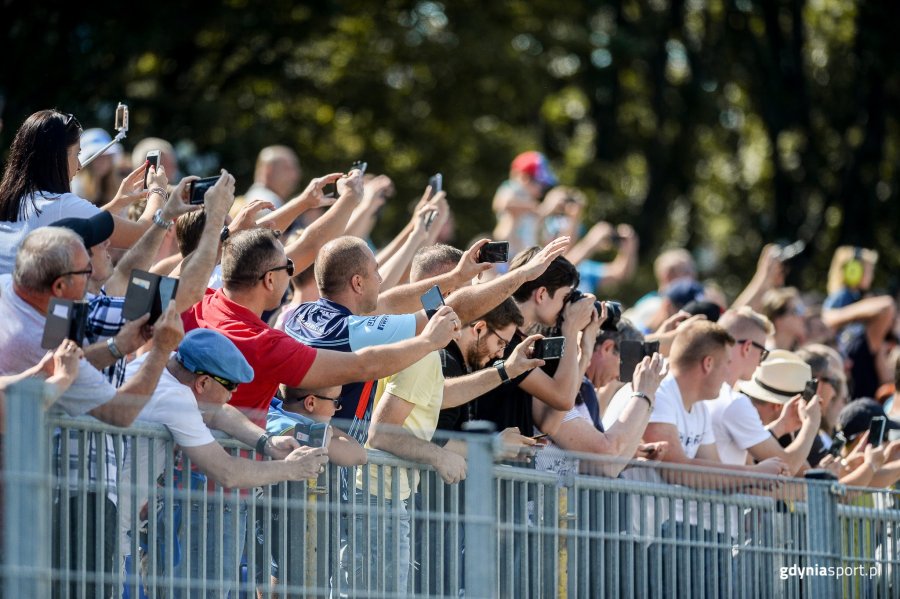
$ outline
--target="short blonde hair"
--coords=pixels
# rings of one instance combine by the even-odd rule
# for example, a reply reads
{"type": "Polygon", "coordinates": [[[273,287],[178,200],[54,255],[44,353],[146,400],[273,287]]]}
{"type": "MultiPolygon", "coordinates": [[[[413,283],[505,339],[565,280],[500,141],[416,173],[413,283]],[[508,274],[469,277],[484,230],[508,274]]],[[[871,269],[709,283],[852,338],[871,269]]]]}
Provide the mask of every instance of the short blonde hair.
{"type": "Polygon", "coordinates": [[[764,315],[755,311],[748,306],[742,306],[738,308],[727,310],[719,319],[718,324],[724,328],[731,334],[736,337],[742,336],[750,330],[755,329],[759,330],[770,336],[774,334],[775,328],[771,320],[764,315]]]}
{"type": "Polygon", "coordinates": [[[735,339],[719,324],[706,321],[698,321],[678,332],[673,341],[669,356],[670,361],[675,365],[681,368],[690,368],[700,363],[705,357],[726,349],[735,343],[735,339]]]}

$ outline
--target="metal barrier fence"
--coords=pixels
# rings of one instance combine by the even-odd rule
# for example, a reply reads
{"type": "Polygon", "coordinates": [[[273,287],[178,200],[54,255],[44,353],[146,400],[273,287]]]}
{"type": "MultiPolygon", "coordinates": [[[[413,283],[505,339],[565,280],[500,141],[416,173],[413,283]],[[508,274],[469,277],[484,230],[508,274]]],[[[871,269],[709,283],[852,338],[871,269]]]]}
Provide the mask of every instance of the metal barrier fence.
{"type": "MultiPolygon", "coordinates": [[[[829,480],[804,479],[787,484],[772,478],[685,468],[651,468],[639,463],[618,478],[577,475],[577,462],[560,474],[496,462],[493,435],[467,435],[468,476],[463,484],[447,485],[430,469],[372,451],[367,465],[351,468],[329,467],[317,481],[284,483],[250,491],[228,490],[205,481],[177,451],[164,427],[113,428],[91,419],[70,419],[41,412],[40,385],[24,384],[7,391],[5,444],[3,594],[7,597],[460,597],[815,597],[896,597],[900,591],[897,545],[900,517],[894,492],[850,489],[829,480]],[[403,482],[418,490],[403,499],[403,482]]],[[[230,439],[219,440],[228,450],[253,457],[253,452],[230,439]]]]}

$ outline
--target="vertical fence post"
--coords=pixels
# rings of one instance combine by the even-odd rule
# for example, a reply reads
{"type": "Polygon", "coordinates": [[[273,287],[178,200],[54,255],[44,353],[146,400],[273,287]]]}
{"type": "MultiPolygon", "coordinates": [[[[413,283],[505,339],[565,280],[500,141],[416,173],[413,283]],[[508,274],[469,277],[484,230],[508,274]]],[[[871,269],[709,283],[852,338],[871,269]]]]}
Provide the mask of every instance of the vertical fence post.
{"type": "MultiPolygon", "coordinates": [[[[824,470],[811,470],[806,473],[808,502],[807,533],[808,566],[829,568],[839,566],[841,551],[841,538],[835,493],[836,477],[828,471],[824,470]]],[[[806,584],[806,596],[821,599],[836,598],[840,596],[840,578],[825,576],[810,576],[803,579],[806,584]]]]}
{"type": "Polygon", "coordinates": [[[474,598],[493,597],[496,591],[496,521],[493,473],[493,424],[485,421],[471,421],[464,427],[467,432],[474,433],[467,438],[467,454],[468,468],[465,489],[465,576],[466,596],[474,598]]]}
{"type": "Polygon", "coordinates": [[[31,379],[19,383],[6,390],[6,428],[4,432],[5,506],[5,534],[4,543],[6,569],[4,579],[6,597],[49,597],[51,593],[50,560],[50,523],[51,513],[50,474],[46,469],[49,463],[43,406],[44,386],[42,381],[31,379]]]}

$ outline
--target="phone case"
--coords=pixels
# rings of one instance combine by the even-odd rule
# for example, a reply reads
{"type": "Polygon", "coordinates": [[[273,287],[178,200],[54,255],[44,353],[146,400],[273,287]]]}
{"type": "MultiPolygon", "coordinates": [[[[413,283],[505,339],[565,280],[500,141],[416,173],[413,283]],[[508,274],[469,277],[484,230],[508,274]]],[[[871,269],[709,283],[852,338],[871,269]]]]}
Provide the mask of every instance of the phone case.
{"type": "Polygon", "coordinates": [[[81,346],[86,335],[88,312],[88,303],[83,301],[75,301],[51,297],[41,343],[42,349],[56,349],[64,339],[71,339],[81,346]]]}
{"type": "Polygon", "coordinates": [[[168,306],[170,300],[175,298],[178,286],[178,279],[163,276],[136,269],[132,273],[126,293],[122,314],[125,320],[135,320],[148,313],[151,315],[148,324],[154,324],[161,314],[163,309],[168,306]]]}

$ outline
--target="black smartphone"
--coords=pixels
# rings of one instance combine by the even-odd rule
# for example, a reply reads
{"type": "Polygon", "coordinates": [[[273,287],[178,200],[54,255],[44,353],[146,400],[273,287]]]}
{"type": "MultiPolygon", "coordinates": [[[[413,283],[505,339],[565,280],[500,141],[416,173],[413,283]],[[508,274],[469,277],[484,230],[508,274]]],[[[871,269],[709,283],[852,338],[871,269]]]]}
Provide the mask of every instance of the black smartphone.
{"type": "Polygon", "coordinates": [[[149,173],[150,166],[157,170],[159,167],[159,162],[161,154],[161,150],[150,150],[146,156],[146,160],[148,163],[145,171],[143,185],[143,190],[148,188],[147,182],[149,173]]]}
{"type": "Polygon", "coordinates": [[[879,447],[883,440],[886,427],[886,418],[883,416],[877,416],[872,419],[869,429],[868,442],[872,447],[879,447]]]}
{"type": "Polygon", "coordinates": [[[560,336],[558,337],[547,337],[540,339],[535,342],[532,357],[545,360],[558,359],[564,355],[565,347],[565,337],[560,336]]]}
{"type": "Polygon", "coordinates": [[[814,378],[807,381],[807,382],[803,391],[801,395],[803,400],[806,402],[810,402],[816,393],[818,385],[818,379],[814,378]]]}
{"type": "Polygon", "coordinates": [[[353,162],[349,170],[351,171],[357,169],[361,171],[361,174],[365,174],[367,169],[367,162],[358,160],[358,161],[353,162]]]}
{"type": "Polygon", "coordinates": [[[834,436],[832,440],[832,443],[828,451],[829,454],[837,459],[841,454],[843,449],[847,442],[847,440],[842,431],[838,431],[834,436]]]}
{"type": "Polygon", "coordinates": [[[504,263],[508,261],[509,255],[509,241],[499,241],[497,242],[490,242],[484,245],[479,251],[477,262],[482,263],[504,263]]]}
{"type": "Polygon", "coordinates": [[[204,204],[204,197],[207,191],[218,182],[220,176],[213,176],[199,179],[191,182],[189,188],[190,205],[200,205],[204,204]]]}
{"type": "Polygon", "coordinates": [[[178,286],[178,279],[159,275],[136,269],[132,273],[126,293],[122,313],[123,318],[127,320],[134,320],[148,313],[151,315],[148,324],[154,324],[171,300],[175,299],[178,286]]]}
{"type": "Polygon", "coordinates": [[[620,363],[619,381],[627,383],[633,380],[633,374],[636,367],[646,356],[650,356],[659,351],[659,342],[644,342],[632,340],[624,340],[619,343],[620,363]]]}
{"type": "Polygon", "coordinates": [[[294,437],[302,446],[317,447],[324,447],[326,441],[328,424],[316,422],[311,423],[299,422],[294,426],[294,437]]]}
{"type": "Polygon", "coordinates": [[[431,192],[429,197],[429,201],[438,193],[442,191],[443,181],[441,173],[437,173],[429,178],[428,185],[431,186],[431,192]]]}
{"type": "Polygon", "coordinates": [[[50,299],[41,345],[42,349],[55,349],[66,339],[73,340],[79,347],[83,346],[88,320],[88,302],[68,300],[54,297],[50,299]]]}
{"type": "Polygon", "coordinates": [[[435,285],[424,294],[421,297],[421,301],[426,314],[429,319],[444,305],[443,297],[440,290],[439,286],[435,285]]]}

